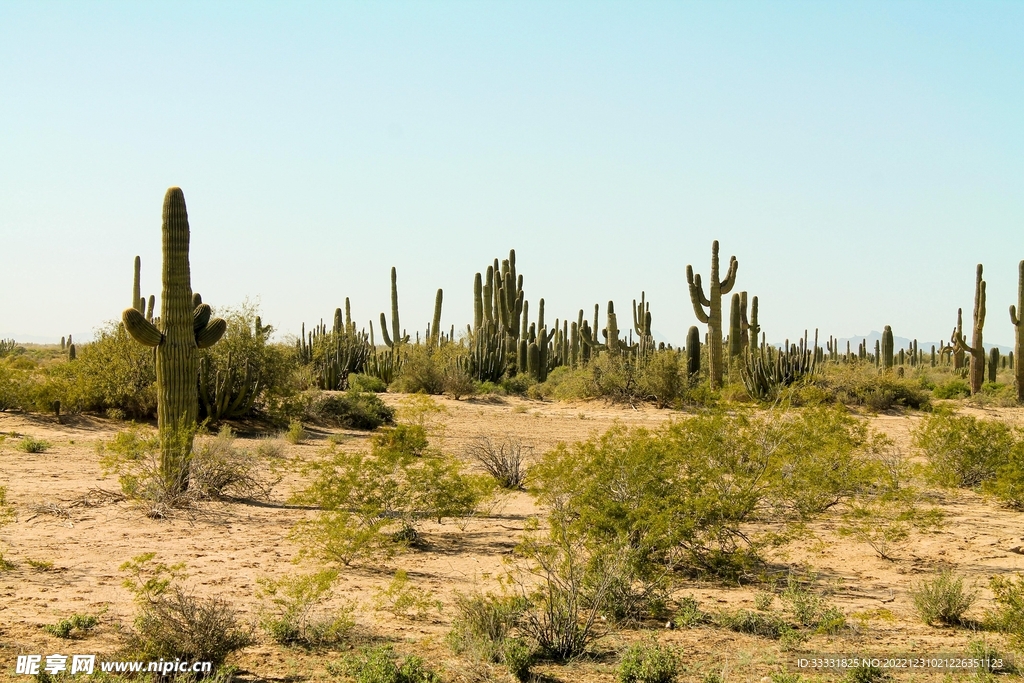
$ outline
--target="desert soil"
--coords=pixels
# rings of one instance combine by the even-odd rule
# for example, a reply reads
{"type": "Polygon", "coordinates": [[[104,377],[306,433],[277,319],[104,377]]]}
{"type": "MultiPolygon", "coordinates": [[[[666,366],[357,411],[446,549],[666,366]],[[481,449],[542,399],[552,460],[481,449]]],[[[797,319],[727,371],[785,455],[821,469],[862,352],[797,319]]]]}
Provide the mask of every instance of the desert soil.
{"type": "MultiPolygon", "coordinates": [[[[106,502],[97,490],[117,491],[116,477],[102,474],[96,444],[110,439],[125,423],[91,417],[69,417],[60,425],[52,416],[0,413],[0,481],[17,513],[16,521],[0,530],[0,548],[13,567],[0,573],[0,679],[28,680],[13,673],[17,654],[95,654],[110,657],[120,645],[119,629],[131,625],[135,608],[119,565],[143,553],[155,552],[160,562],[187,564],[187,584],[198,594],[230,600],[244,620],[256,621],[260,606],[257,579],[316,569],[308,562],[293,564],[299,552],[288,531],[311,512],[287,504],[288,497],[305,482],[297,468],[289,468],[268,501],[210,503],[198,515],[153,519],[129,501],[106,502]],[[47,634],[41,627],[74,614],[101,614],[101,624],[84,639],[68,641],[47,634]],[[52,444],[44,453],[30,454],[14,448],[19,435],[32,435],[52,444]]],[[[897,561],[881,560],[870,547],[838,536],[828,522],[813,524],[806,535],[772,554],[772,566],[817,572],[820,586],[831,590],[830,598],[845,614],[852,628],[838,636],[815,636],[802,648],[808,652],[895,655],[963,654],[978,634],[961,629],[930,627],[916,617],[909,590],[915,583],[942,568],[953,568],[983,588],[971,615],[979,618],[990,604],[989,576],[1024,570],[1024,517],[972,492],[934,492],[948,518],[941,530],[915,535],[899,549],[897,561]]],[[[452,653],[445,642],[457,593],[498,590],[510,556],[530,517],[542,513],[527,493],[503,497],[490,511],[473,519],[425,526],[428,548],[403,554],[378,567],[344,568],[336,593],[336,604],[355,600],[358,642],[390,641],[399,653],[419,655],[450,681],[513,680],[499,666],[475,663],[452,653]],[[391,581],[397,568],[407,570],[412,585],[430,593],[443,607],[423,618],[404,618],[374,610],[374,595],[391,581]]],[[[617,424],[652,427],[686,414],[647,407],[636,409],[593,402],[572,404],[505,398],[490,400],[435,400],[447,410],[436,443],[457,456],[474,436],[515,434],[538,456],[557,443],[584,439],[617,424]]],[[[758,681],[775,671],[795,670],[794,656],[774,641],[709,627],[673,630],[651,626],[647,629],[610,631],[595,644],[595,655],[569,664],[540,663],[535,669],[551,681],[614,681],[618,652],[632,641],[651,639],[682,648],[686,680],[700,681],[709,671],[723,672],[725,681],[758,681]]],[[[341,651],[313,652],[278,646],[257,630],[257,642],[230,659],[249,681],[333,681],[324,665],[341,657],[341,651]]],[[[694,595],[705,608],[753,606],[755,586],[686,581],[678,595],[694,595]]],[[[920,417],[909,415],[863,416],[910,452],[910,432],[920,417]]],[[[280,441],[291,463],[313,460],[336,430],[313,429],[307,442],[296,446],[280,441]]],[[[1024,423],[1024,409],[970,409],[976,415],[1024,423]]],[[[367,433],[346,430],[345,448],[365,448],[367,433]]],[[[896,678],[941,679],[943,671],[896,672],[896,678]]],[[[252,449],[259,434],[243,433],[236,445],[252,449]]],[[[403,396],[384,395],[386,401],[398,405],[403,396]]]]}

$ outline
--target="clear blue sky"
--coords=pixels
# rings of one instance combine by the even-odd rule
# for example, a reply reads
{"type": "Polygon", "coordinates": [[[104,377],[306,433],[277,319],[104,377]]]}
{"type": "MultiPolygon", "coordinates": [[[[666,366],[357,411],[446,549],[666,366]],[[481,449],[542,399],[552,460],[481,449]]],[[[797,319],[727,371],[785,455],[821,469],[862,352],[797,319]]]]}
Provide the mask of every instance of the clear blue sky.
{"type": "Polygon", "coordinates": [[[898,336],[947,339],[958,307],[972,308],[974,264],[984,262],[988,284],[987,342],[1012,343],[1007,307],[1016,297],[1017,262],[1024,257],[1024,2],[406,3],[64,3],[0,1],[0,337],[57,339],[70,331],[81,338],[129,305],[133,256],[143,256],[143,293],[159,293],[160,208],[167,186],[183,187],[192,224],[192,284],[214,307],[259,297],[264,318],[286,333],[331,314],[349,296],[361,325],[389,307],[389,267],[398,267],[402,320],[409,329],[426,327],[437,287],[445,288],[444,328],[471,321],[473,274],[514,246],[532,309],[545,296],[549,321],[614,298],[621,316],[646,289],[656,331],[678,343],[695,320],[686,290],[685,265],[708,277],[711,239],[739,258],[738,288],[760,296],[762,326],[771,340],[797,336],[805,327],[844,337],[891,325],[898,336]]]}

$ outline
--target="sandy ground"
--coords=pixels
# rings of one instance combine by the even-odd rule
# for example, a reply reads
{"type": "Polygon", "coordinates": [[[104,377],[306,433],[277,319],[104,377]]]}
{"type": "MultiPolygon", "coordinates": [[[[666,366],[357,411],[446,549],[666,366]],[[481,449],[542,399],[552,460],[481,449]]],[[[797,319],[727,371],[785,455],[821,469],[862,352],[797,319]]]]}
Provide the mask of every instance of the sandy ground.
{"type": "MultiPolygon", "coordinates": [[[[304,481],[295,468],[288,470],[268,501],[208,504],[200,516],[150,519],[129,502],[106,502],[95,495],[95,489],[118,490],[116,478],[102,474],[96,444],[110,439],[125,424],[93,417],[73,417],[58,425],[53,417],[0,413],[0,480],[17,512],[17,521],[0,530],[0,549],[14,567],[0,573],[0,680],[29,680],[13,674],[17,654],[112,654],[120,644],[119,628],[131,624],[135,608],[118,566],[143,552],[156,552],[159,562],[187,564],[187,584],[198,594],[228,599],[246,621],[258,618],[257,579],[315,569],[311,563],[294,564],[298,549],[288,536],[293,524],[311,513],[285,502],[304,481]],[[40,628],[73,614],[101,614],[101,625],[81,640],[60,640],[40,628]],[[41,437],[52,444],[44,453],[30,454],[15,449],[16,435],[41,437]]],[[[1022,514],[1001,508],[974,493],[934,492],[948,518],[941,530],[913,536],[894,562],[879,559],[870,547],[837,536],[827,521],[813,525],[806,535],[771,555],[774,565],[815,571],[852,627],[839,636],[814,636],[803,649],[820,653],[868,651],[879,655],[965,653],[968,642],[983,636],[963,629],[927,627],[916,617],[908,590],[915,582],[943,567],[953,568],[985,587],[991,575],[1024,570],[1022,514]]],[[[528,494],[520,493],[504,497],[489,513],[467,521],[425,526],[428,549],[399,555],[382,566],[344,569],[334,600],[356,602],[357,633],[362,640],[389,640],[401,654],[418,654],[451,681],[513,680],[500,668],[455,656],[445,644],[457,593],[495,589],[527,520],[540,512],[528,494]],[[432,594],[443,608],[417,620],[374,611],[373,598],[399,568],[406,570],[413,585],[432,594]]],[[[573,441],[596,435],[615,424],[654,426],[686,414],[647,407],[635,409],[598,403],[567,404],[506,398],[490,400],[437,400],[446,410],[437,444],[459,455],[467,441],[479,435],[515,434],[538,456],[560,441],[573,441]]],[[[691,629],[627,630],[610,633],[597,643],[594,656],[566,665],[543,663],[536,670],[552,681],[615,681],[618,650],[640,638],[681,646],[688,680],[701,680],[708,671],[723,672],[727,681],[758,681],[772,672],[793,668],[794,655],[773,641],[709,627],[691,629]]],[[[231,658],[244,680],[277,681],[333,680],[324,665],[341,657],[339,651],[315,652],[278,646],[257,631],[257,643],[231,658]]],[[[724,605],[752,607],[755,587],[695,582],[682,586],[680,595],[693,594],[706,609],[724,605]]],[[[887,414],[865,418],[910,451],[910,432],[919,417],[887,414]]],[[[297,446],[281,442],[287,458],[295,463],[315,458],[332,431],[312,430],[310,440],[297,446]]],[[[968,409],[976,414],[1022,424],[1024,409],[968,409]]],[[[367,434],[347,431],[344,448],[363,448],[367,434]]],[[[979,618],[991,601],[985,589],[971,614],[979,618]]],[[[939,680],[941,671],[896,674],[939,680]]],[[[254,446],[256,434],[246,434],[236,442],[243,448],[254,446]]],[[[391,404],[404,398],[386,395],[391,404]]]]}

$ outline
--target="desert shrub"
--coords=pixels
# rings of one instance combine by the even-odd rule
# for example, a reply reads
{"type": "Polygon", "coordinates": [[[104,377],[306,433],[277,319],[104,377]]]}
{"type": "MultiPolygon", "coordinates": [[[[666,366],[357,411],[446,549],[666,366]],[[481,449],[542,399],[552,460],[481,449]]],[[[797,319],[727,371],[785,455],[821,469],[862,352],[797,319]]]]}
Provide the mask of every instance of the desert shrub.
{"type": "Polygon", "coordinates": [[[931,579],[923,580],[912,588],[911,595],[918,614],[925,623],[930,625],[937,621],[951,625],[958,625],[964,623],[963,617],[977,599],[978,591],[972,589],[964,590],[964,577],[955,575],[951,570],[944,570],[931,579]]]}
{"type": "Polygon", "coordinates": [[[47,441],[30,436],[25,436],[18,442],[17,447],[20,450],[24,452],[33,454],[45,452],[52,445],[47,441]]]}
{"type": "Polygon", "coordinates": [[[678,601],[678,606],[675,612],[675,622],[678,626],[683,627],[692,628],[712,621],[711,615],[700,609],[699,602],[692,596],[685,596],[678,601]]]}
{"type": "Polygon", "coordinates": [[[56,637],[64,639],[69,639],[82,636],[97,626],[99,622],[99,618],[93,615],[74,614],[71,617],[63,619],[54,624],[43,625],[43,630],[56,637]]]}
{"type": "Polygon", "coordinates": [[[168,565],[153,562],[155,553],[147,553],[121,565],[120,569],[130,574],[123,584],[133,593],[140,610],[134,622],[134,628],[126,634],[128,652],[136,659],[209,661],[215,666],[222,664],[228,655],[252,643],[251,631],[240,624],[236,614],[228,602],[217,598],[200,599],[176,584],[184,575],[184,564],[168,565]]]}
{"type": "Polygon", "coordinates": [[[925,384],[921,378],[902,378],[893,373],[878,373],[877,369],[866,364],[842,365],[826,365],[814,374],[806,376],[796,390],[787,395],[795,399],[807,396],[806,387],[815,387],[818,391],[814,393],[813,403],[837,402],[849,405],[863,406],[875,411],[882,411],[900,407],[904,408],[923,409],[929,407],[929,399],[925,384]]]}
{"type": "Polygon", "coordinates": [[[389,387],[389,390],[406,393],[423,393],[433,395],[444,393],[444,366],[430,349],[424,345],[407,345],[404,350],[404,362],[398,375],[389,387]]]}
{"type": "Polygon", "coordinates": [[[846,626],[845,618],[840,610],[828,602],[825,597],[803,585],[791,574],[787,580],[787,585],[780,595],[782,601],[790,611],[799,625],[819,633],[830,634],[836,634],[846,626]]]}
{"type": "Polygon", "coordinates": [[[639,380],[639,392],[655,403],[659,407],[663,408],[675,405],[683,394],[691,387],[686,372],[686,362],[678,350],[662,350],[651,353],[641,368],[639,380]]]}
{"type": "Polygon", "coordinates": [[[501,656],[501,660],[511,675],[518,681],[524,682],[530,680],[530,669],[533,663],[535,656],[534,650],[527,642],[520,638],[509,638],[504,641],[501,656]]]}
{"type": "Polygon", "coordinates": [[[618,669],[618,682],[623,683],[672,683],[677,680],[679,664],[678,657],[674,649],[655,643],[646,643],[629,646],[623,656],[618,669]]]}
{"type": "Polygon", "coordinates": [[[381,645],[369,648],[365,648],[356,654],[347,656],[338,664],[328,664],[328,671],[333,674],[347,675],[357,683],[441,683],[441,678],[435,673],[424,665],[420,657],[410,656],[399,662],[396,654],[389,645],[381,645]]]}
{"type": "Polygon", "coordinates": [[[994,595],[995,609],[988,611],[985,616],[984,624],[987,628],[1005,633],[1014,647],[1019,649],[1024,647],[1024,575],[1018,574],[1012,577],[1000,576],[993,577],[990,582],[990,587],[994,595]]]}
{"type": "Polygon", "coordinates": [[[524,447],[520,439],[512,435],[507,435],[497,444],[489,437],[482,435],[477,437],[468,444],[465,449],[467,456],[479,462],[494,479],[501,488],[515,490],[523,488],[526,475],[526,466],[524,460],[524,447]]]}
{"type": "Polygon", "coordinates": [[[387,386],[384,381],[376,377],[370,375],[354,373],[349,375],[348,380],[348,386],[350,390],[359,393],[381,393],[387,391],[387,386]]]}
{"type": "Polygon", "coordinates": [[[256,456],[265,460],[270,460],[279,459],[284,457],[284,448],[279,439],[265,437],[258,439],[257,444],[254,450],[256,456]]]}
{"type": "Polygon", "coordinates": [[[517,548],[522,561],[513,572],[513,582],[528,605],[519,623],[521,629],[534,640],[547,655],[559,660],[568,660],[581,655],[599,634],[597,628],[610,586],[624,566],[618,553],[609,552],[602,556],[592,553],[577,539],[570,538],[563,529],[553,529],[547,539],[538,538],[531,530],[517,548]]]}
{"type": "Polygon", "coordinates": [[[1003,422],[980,420],[972,416],[958,415],[949,411],[939,411],[925,418],[913,434],[914,444],[927,456],[934,479],[944,486],[967,488],[975,487],[994,477],[997,469],[1005,461],[1006,455],[1014,448],[1016,440],[1012,429],[1003,422]]]}
{"type": "Polygon", "coordinates": [[[308,437],[308,434],[300,420],[294,420],[289,423],[288,429],[284,435],[285,440],[294,445],[297,445],[305,442],[308,437]]]}
{"type": "Polygon", "coordinates": [[[881,490],[867,493],[850,501],[840,515],[837,531],[841,536],[851,537],[870,546],[881,559],[893,560],[895,551],[908,539],[912,531],[924,531],[940,527],[944,518],[939,508],[923,506],[921,496],[914,489],[906,488],[901,490],[881,490]]]}
{"type": "Polygon", "coordinates": [[[954,377],[938,385],[932,391],[933,398],[944,399],[952,399],[965,398],[970,396],[971,391],[969,383],[963,379],[954,377]]]}
{"type": "Polygon", "coordinates": [[[346,640],[354,625],[351,605],[328,613],[322,606],[331,597],[333,584],[339,573],[335,570],[322,570],[315,573],[272,580],[264,578],[258,581],[260,588],[259,595],[270,603],[263,611],[260,623],[262,628],[277,642],[286,645],[297,645],[309,648],[317,648],[332,645],[346,640]]]}
{"type": "Polygon", "coordinates": [[[883,669],[867,662],[863,662],[856,667],[848,669],[846,674],[842,679],[844,683],[881,683],[891,680],[892,676],[883,669]]]}
{"type": "Polygon", "coordinates": [[[346,564],[387,555],[418,540],[417,523],[423,519],[441,520],[471,514],[491,489],[484,477],[464,474],[458,460],[426,448],[426,438],[422,427],[400,424],[373,435],[371,453],[347,453],[332,446],[324,452],[324,458],[308,467],[314,476],[311,484],[293,498],[296,502],[318,506],[322,511],[315,519],[302,522],[295,528],[295,535],[305,544],[307,552],[346,564]]]}
{"type": "MultiPolygon", "coordinates": [[[[172,493],[161,472],[159,439],[155,432],[134,424],[118,432],[109,442],[97,444],[101,465],[105,474],[117,474],[121,490],[128,498],[154,504],[153,515],[165,506],[186,508],[201,501],[229,498],[266,498],[278,480],[271,470],[264,471],[265,462],[236,447],[234,433],[226,426],[214,437],[205,436],[195,439],[192,450],[187,459],[188,466],[189,486],[183,491],[172,493]]],[[[191,437],[189,433],[179,437],[185,440],[191,437]]]]}
{"type": "Polygon", "coordinates": [[[367,430],[376,429],[382,425],[394,423],[394,410],[387,405],[374,393],[361,393],[353,389],[345,393],[336,393],[327,395],[318,409],[321,420],[330,425],[343,428],[367,430]]]}
{"type": "Polygon", "coordinates": [[[741,610],[723,610],[713,615],[714,623],[720,627],[737,632],[760,636],[772,639],[778,639],[791,628],[781,616],[773,612],[765,612],[740,609],[741,610]]]}
{"type": "Polygon", "coordinates": [[[629,538],[625,551],[637,581],[647,581],[670,567],[720,575],[745,571],[756,558],[758,550],[779,537],[753,534],[744,525],[762,519],[778,520],[812,514],[847,499],[866,484],[868,468],[863,461],[863,431],[855,421],[837,411],[820,409],[795,416],[778,410],[756,415],[708,412],[656,430],[613,428],[601,437],[569,446],[559,445],[530,470],[540,501],[552,510],[552,525],[560,526],[598,546],[629,538]]]}
{"type": "Polygon", "coordinates": [[[77,345],[77,360],[54,363],[47,366],[44,373],[45,381],[37,387],[34,398],[35,408],[48,413],[55,400],[60,400],[64,412],[93,412],[103,414],[112,409],[122,410],[129,417],[137,419],[153,416],[156,410],[155,361],[152,350],[134,341],[119,322],[112,322],[99,330],[93,343],[77,345]]]}
{"type": "MultiPolygon", "coordinates": [[[[525,396],[532,386],[536,385],[536,381],[526,373],[520,373],[502,380],[500,385],[506,394],[517,396],[525,396]]],[[[553,374],[559,370],[557,367],[552,373],[553,374]]]]}
{"type": "Polygon", "coordinates": [[[468,596],[462,595],[456,597],[456,615],[453,621],[453,626],[446,639],[453,651],[460,654],[468,652],[480,660],[496,662],[502,661],[506,652],[506,643],[528,605],[521,597],[500,596],[477,594],[468,596]]]}
{"type": "Polygon", "coordinates": [[[1003,455],[1003,461],[996,468],[993,478],[982,483],[982,490],[994,496],[1007,506],[1017,509],[1024,509],[1024,438],[1018,438],[1011,449],[1003,455]]]}
{"type": "Polygon", "coordinates": [[[230,428],[224,427],[215,438],[203,437],[195,444],[190,460],[189,474],[190,480],[189,491],[199,499],[250,498],[267,498],[278,479],[272,477],[264,468],[266,463],[252,457],[250,453],[235,447],[235,437],[230,428]]]}
{"type": "Polygon", "coordinates": [[[414,620],[425,620],[430,612],[440,612],[443,605],[427,591],[412,584],[404,570],[398,570],[392,580],[387,587],[376,591],[373,602],[375,611],[388,612],[394,616],[414,620]]]}

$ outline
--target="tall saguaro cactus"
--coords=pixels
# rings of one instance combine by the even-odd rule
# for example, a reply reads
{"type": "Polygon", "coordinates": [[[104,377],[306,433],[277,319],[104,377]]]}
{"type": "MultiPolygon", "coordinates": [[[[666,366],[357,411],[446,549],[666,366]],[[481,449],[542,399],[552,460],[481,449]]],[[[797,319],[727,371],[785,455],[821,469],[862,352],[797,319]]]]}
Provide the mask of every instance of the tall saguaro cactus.
{"type": "Polygon", "coordinates": [[[226,330],[226,322],[219,318],[211,318],[211,310],[208,304],[193,305],[189,259],[189,227],[184,197],[180,188],[171,187],[165,195],[162,220],[162,248],[163,254],[160,328],[150,322],[135,306],[123,310],[122,319],[126,329],[135,340],[147,346],[156,347],[156,364],[159,434],[161,449],[160,472],[166,492],[171,494],[183,491],[188,487],[188,468],[192,445],[192,433],[198,413],[198,349],[210,347],[217,342],[226,330]]]}
{"type": "MultiPolygon", "coordinates": [[[[886,325],[882,333],[880,354],[881,356],[881,366],[884,371],[892,369],[894,362],[893,351],[894,353],[894,340],[891,326],[886,325]]],[[[879,351],[876,346],[876,355],[879,351]]]]}
{"type": "Polygon", "coordinates": [[[721,304],[722,296],[728,294],[734,287],[738,263],[734,255],[731,259],[725,279],[719,279],[719,244],[716,239],[712,245],[712,258],[709,291],[705,296],[699,274],[694,275],[692,266],[688,264],[686,272],[689,291],[695,314],[700,322],[707,324],[708,328],[709,360],[709,380],[712,388],[716,389],[722,387],[723,369],[723,357],[722,315],[721,304]]]}
{"type": "Polygon", "coordinates": [[[1020,363],[1024,349],[1024,326],[1021,321],[1024,317],[1024,259],[1019,264],[1018,303],[1009,307],[1011,322],[1015,328],[1015,340],[1014,353],[1010,356],[1011,366],[1014,370],[1017,387],[1018,402],[1024,403],[1024,363],[1020,363]]]}
{"type": "Polygon", "coordinates": [[[976,281],[973,317],[972,344],[968,346],[962,334],[962,309],[958,311],[958,323],[957,328],[954,332],[954,345],[970,354],[970,362],[969,379],[972,395],[980,392],[984,381],[985,359],[985,353],[983,341],[983,328],[986,311],[986,282],[982,279],[983,271],[983,265],[978,263],[976,271],[976,281]]]}

